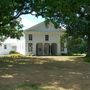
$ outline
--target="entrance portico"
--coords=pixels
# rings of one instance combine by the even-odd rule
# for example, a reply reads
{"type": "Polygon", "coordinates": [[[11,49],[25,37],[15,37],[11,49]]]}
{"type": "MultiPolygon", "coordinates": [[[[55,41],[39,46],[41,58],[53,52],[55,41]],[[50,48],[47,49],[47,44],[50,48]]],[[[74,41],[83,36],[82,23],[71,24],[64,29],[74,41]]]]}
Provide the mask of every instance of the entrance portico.
{"type": "Polygon", "coordinates": [[[37,43],[36,46],[36,55],[43,56],[41,55],[46,56],[47,56],[54,55],[52,56],[57,55],[57,44],[55,43],[50,43],[52,44],[48,43],[37,43]]]}

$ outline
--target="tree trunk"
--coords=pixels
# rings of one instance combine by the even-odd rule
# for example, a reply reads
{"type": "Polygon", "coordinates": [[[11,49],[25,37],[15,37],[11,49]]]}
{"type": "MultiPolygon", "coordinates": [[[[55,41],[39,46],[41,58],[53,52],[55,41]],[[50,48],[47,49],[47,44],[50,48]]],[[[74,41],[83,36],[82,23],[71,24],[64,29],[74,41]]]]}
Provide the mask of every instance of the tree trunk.
{"type": "Polygon", "coordinates": [[[87,44],[87,56],[90,57],[90,35],[88,35],[87,44]]]}

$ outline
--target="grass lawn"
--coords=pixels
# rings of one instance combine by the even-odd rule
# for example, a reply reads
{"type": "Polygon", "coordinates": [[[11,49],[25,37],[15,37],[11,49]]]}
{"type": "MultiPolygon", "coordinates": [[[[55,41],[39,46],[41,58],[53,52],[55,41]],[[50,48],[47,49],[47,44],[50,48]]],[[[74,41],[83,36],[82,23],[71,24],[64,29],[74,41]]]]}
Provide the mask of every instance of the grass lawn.
{"type": "Polygon", "coordinates": [[[83,61],[83,57],[71,56],[59,56],[55,57],[33,57],[26,59],[9,59],[11,60],[4,58],[6,59],[0,59],[0,90],[90,90],[90,64],[83,61]]]}

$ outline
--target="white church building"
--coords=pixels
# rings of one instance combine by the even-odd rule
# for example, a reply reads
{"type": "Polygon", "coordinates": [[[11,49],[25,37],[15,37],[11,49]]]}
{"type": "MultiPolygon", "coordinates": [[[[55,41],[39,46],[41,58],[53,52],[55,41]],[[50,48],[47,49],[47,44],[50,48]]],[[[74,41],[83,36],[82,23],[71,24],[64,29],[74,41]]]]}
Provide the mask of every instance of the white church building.
{"type": "Polygon", "coordinates": [[[51,22],[47,27],[43,21],[42,23],[40,23],[24,31],[24,36],[20,38],[22,39],[18,40],[17,45],[17,52],[18,52],[25,55],[34,55],[43,56],[41,55],[48,56],[65,54],[67,53],[66,42],[63,44],[61,44],[61,36],[64,34],[65,30],[63,29],[58,29],[54,28],[54,26],[51,22]]]}

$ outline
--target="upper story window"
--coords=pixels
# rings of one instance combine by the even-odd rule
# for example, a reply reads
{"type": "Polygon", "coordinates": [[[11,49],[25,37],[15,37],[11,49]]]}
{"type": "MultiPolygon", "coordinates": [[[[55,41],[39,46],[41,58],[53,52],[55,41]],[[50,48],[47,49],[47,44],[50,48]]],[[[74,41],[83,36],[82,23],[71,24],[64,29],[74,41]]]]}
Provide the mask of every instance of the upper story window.
{"type": "Polygon", "coordinates": [[[33,39],[32,34],[29,34],[28,38],[30,39],[28,40],[32,40],[33,39]]]}
{"type": "Polygon", "coordinates": [[[45,41],[49,41],[49,35],[45,35],[45,41]]]}
{"type": "Polygon", "coordinates": [[[7,45],[4,45],[4,49],[7,49],[7,45]]]}

